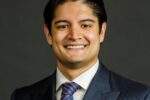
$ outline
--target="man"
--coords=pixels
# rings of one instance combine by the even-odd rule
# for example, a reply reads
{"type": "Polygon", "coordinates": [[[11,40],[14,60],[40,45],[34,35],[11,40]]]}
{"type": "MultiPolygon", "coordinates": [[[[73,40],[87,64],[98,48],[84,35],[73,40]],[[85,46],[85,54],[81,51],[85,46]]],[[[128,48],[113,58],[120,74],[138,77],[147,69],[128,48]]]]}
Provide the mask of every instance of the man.
{"type": "Polygon", "coordinates": [[[150,88],[146,86],[139,83],[134,82],[120,76],[110,71],[99,61],[98,56],[100,48],[100,45],[103,41],[105,36],[106,26],[107,20],[103,2],[102,0],[50,0],[45,8],[44,15],[45,23],[44,28],[44,32],[48,43],[52,48],[56,56],[57,64],[57,70],[52,75],[45,79],[41,81],[30,86],[25,87],[17,90],[13,93],[11,100],[56,100],[54,99],[61,100],[150,100],[150,88]]]}

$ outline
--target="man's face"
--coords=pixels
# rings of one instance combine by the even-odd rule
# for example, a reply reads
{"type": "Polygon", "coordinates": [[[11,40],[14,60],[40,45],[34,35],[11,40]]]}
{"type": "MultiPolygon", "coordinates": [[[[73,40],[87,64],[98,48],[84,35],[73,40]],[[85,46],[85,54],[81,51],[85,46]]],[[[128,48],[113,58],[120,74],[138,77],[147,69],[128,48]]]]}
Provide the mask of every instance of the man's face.
{"type": "Polygon", "coordinates": [[[57,58],[57,62],[58,66],[70,66],[70,68],[73,68],[73,66],[80,66],[78,67],[90,66],[96,62],[99,53],[100,43],[103,41],[106,27],[106,23],[103,23],[102,27],[99,26],[98,20],[97,16],[94,15],[93,10],[86,4],[79,1],[72,2],[70,1],[58,6],[55,11],[55,15],[53,20],[52,22],[51,33],[49,33],[47,26],[44,27],[44,31],[46,35],[48,43],[51,44],[57,58]]]}

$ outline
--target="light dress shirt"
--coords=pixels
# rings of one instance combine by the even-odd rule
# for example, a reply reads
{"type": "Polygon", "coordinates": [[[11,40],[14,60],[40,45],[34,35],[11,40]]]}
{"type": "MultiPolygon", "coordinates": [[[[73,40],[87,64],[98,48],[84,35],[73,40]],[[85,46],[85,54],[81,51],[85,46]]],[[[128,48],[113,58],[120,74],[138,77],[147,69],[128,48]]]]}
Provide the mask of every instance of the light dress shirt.
{"type": "MultiPolygon", "coordinates": [[[[89,69],[85,72],[80,75],[71,82],[75,82],[79,85],[80,85],[81,88],[79,89],[73,94],[74,100],[83,100],[85,94],[92,80],[98,69],[99,65],[99,60],[97,60],[97,62],[89,69]]],[[[59,100],[60,100],[62,91],[62,87],[61,85],[66,82],[70,82],[60,71],[57,67],[56,80],[56,99],[59,100]]]]}

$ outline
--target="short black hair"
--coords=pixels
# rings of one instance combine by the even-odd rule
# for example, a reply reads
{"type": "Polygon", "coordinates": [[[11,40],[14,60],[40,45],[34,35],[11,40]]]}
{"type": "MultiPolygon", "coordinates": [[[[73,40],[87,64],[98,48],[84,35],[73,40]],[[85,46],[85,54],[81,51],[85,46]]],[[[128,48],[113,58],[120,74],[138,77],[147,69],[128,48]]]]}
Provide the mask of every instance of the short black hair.
{"type": "MultiPolygon", "coordinates": [[[[71,2],[80,1],[78,0],[49,0],[46,6],[45,5],[44,14],[44,21],[47,26],[48,26],[50,33],[51,31],[51,24],[54,17],[55,11],[58,6],[68,1],[73,1],[71,2]]],[[[107,16],[106,11],[105,9],[103,0],[83,0],[83,3],[87,4],[91,9],[93,9],[94,14],[98,17],[99,23],[100,27],[101,26],[103,22],[107,22],[107,16]]]]}

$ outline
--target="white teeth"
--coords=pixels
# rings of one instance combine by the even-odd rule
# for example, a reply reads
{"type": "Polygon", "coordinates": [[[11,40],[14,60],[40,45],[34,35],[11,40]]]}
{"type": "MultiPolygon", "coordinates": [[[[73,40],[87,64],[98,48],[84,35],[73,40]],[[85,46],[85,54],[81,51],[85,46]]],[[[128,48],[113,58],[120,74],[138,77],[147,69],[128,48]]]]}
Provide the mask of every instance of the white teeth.
{"type": "Polygon", "coordinates": [[[72,49],[80,49],[84,48],[84,45],[77,45],[75,46],[67,46],[67,48],[72,49]]]}

